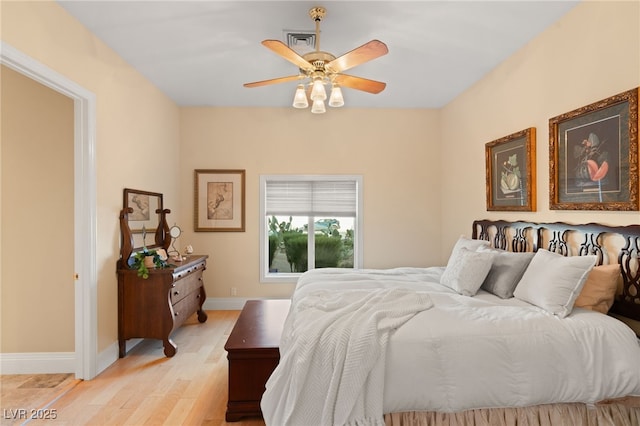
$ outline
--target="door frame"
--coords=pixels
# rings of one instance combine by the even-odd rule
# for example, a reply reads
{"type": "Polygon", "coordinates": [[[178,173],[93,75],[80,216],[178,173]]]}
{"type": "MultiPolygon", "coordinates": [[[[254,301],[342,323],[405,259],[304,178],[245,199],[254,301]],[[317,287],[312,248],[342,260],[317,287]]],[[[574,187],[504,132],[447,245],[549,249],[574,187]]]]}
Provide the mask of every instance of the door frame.
{"type": "Polygon", "coordinates": [[[88,380],[97,376],[97,279],[96,253],[97,229],[96,194],[96,98],[94,94],[36,60],[21,52],[5,42],[1,40],[0,63],[72,99],[74,103],[74,256],[75,280],[74,286],[75,312],[75,378],[88,380]]]}

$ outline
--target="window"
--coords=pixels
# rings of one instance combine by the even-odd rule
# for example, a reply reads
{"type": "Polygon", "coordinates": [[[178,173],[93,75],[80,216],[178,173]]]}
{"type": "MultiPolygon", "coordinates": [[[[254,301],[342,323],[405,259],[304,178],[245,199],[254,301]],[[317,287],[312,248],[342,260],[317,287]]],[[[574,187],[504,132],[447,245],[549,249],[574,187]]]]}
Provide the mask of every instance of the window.
{"type": "Polygon", "coordinates": [[[296,281],[300,274],[310,269],[328,267],[351,268],[360,268],[362,264],[362,214],[362,177],[350,175],[270,175],[260,177],[260,254],[261,282],[272,282],[296,281]]]}

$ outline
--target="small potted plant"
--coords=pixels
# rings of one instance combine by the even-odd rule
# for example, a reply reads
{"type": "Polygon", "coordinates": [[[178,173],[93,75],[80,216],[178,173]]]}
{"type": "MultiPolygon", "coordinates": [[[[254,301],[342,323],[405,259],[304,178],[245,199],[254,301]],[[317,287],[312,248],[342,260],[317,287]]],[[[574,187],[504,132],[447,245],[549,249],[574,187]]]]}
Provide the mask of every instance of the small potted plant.
{"type": "Polygon", "coordinates": [[[137,269],[138,273],[137,274],[144,279],[149,278],[149,269],[158,268],[163,268],[168,266],[167,261],[166,263],[167,257],[166,253],[163,249],[155,250],[148,250],[145,245],[141,251],[137,252],[133,255],[132,269],[137,269]]]}
{"type": "Polygon", "coordinates": [[[152,250],[148,250],[145,243],[146,237],[146,229],[143,225],[142,231],[143,243],[143,247],[141,251],[137,252],[133,255],[133,261],[131,264],[131,268],[138,271],[137,275],[146,280],[149,276],[149,269],[158,268],[163,268],[168,266],[167,261],[168,257],[166,252],[164,249],[152,250]]]}

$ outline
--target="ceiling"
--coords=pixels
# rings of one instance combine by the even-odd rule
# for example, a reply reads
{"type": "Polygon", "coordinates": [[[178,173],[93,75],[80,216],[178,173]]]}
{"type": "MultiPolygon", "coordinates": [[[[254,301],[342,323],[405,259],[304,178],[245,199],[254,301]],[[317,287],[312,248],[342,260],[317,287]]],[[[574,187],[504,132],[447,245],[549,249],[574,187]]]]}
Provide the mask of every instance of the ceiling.
{"type": "Polygon", "coordinates": [[[387,83],[386,90],[376,95],[349,89],[343,90],[346,107],[401,108],[438,108],[444,106],[573,8],[579,1],[478,1],[218,1],[214,0],[186,1],[71,1],[57,0],[63,7],[180,106],[265,107],[285,107],[291,105],[296,85],[296,81],[254,88],[244,88],[244,83],[298,74],[297,67],[259,44],[263,39],[276,39],[286,42],[286,32],[314,31],[315,25],[307,13],[312,6],[324,6],[328,11],[321,24],[320,49],[339,56],[373,39],[379,39],[387,44],[389,51],[387,55],[351,69],[346,73],[387,83]]]}

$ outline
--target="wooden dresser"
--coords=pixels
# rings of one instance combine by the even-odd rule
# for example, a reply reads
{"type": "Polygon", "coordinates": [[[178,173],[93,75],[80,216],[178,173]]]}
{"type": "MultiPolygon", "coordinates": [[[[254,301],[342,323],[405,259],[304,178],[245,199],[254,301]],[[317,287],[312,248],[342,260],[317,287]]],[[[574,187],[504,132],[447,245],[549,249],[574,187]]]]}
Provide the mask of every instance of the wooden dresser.
{"type": "Polygon", "coordinates": [[[148,269],[148,277],[139,276],[134,261],[136,253],[167,252],[171,244],[172,236],[165,217],[171,211],[163,207],[163,194],[147,191],[125,188],[123,192],[123,208],[120,214],[121,241],[120,256],[116,268],[118,280],[118,327],[119,357],[126,356],[126,340],[133,338],[152,338],[162,340],[166,357],[173,357],[178,348],[170,338],[171,333],[196,312],[200,323],[207,321],[207,314],[201,309],[206,298],[203,280],[208,255],[190,255],[182,258],[175,249],[170,254],[175,255],[161,265],[157,263],[148,269]],[[145,241],[146,229],[150,229],[154,234],[152,245],[145,241]]]}
{"type": "Polygon", "coordinates": [[[206,297],[202,276],[206,266],[207,255],[191,255],[174,267],[158,269],[151,269],[147,279],[139,278],[135,269],[118,269],[118,326],[119,356],[124,357],[126,353],[126,340],[132,338],[155,338],[163,341],[165,356],[170,357],[176,354],[177,347],[169,335],[196,311],[201,324],[207,320],[207,314],[201,309],[206,297]]]}
{"type": "Polygon", "coordinates": [[[246,416],[262,416],[260,405],[266,382],[280,360],[279,345],[284,323],[290,307],[290,300],[248,300],[245,305],[225,345],[225,349],[228,353],[229,372],[228,381],[228,403],[225,417],[227,422],[237,421],[246,416]]]}

